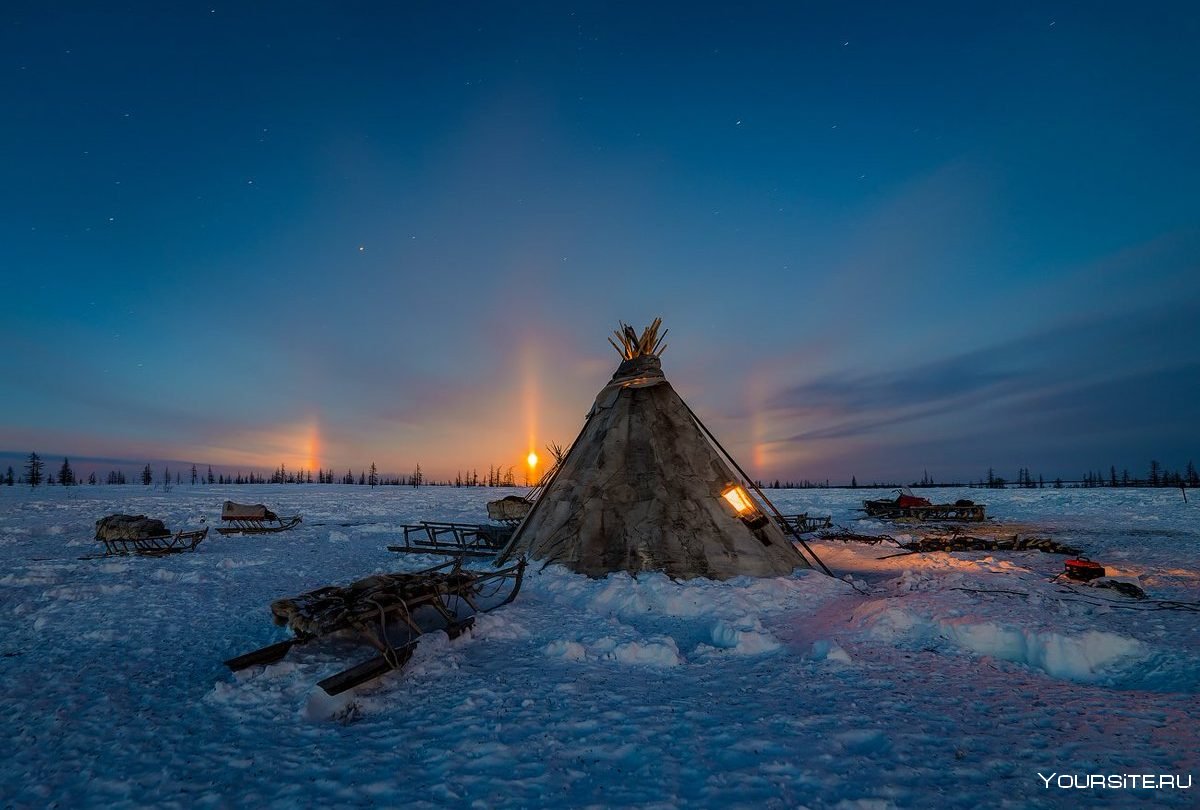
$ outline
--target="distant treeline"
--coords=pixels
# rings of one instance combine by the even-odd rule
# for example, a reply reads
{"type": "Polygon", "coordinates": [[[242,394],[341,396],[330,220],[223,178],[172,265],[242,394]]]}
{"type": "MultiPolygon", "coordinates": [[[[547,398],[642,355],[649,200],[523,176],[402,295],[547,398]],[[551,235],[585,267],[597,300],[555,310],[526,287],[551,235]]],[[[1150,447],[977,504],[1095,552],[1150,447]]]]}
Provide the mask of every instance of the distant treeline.
{"type": "MultiPolygon", "coordinates": [[[[373,461],[368,469],[362,469],[356,476],[350,468],[343,474],[337,474],[333,469],[313,471],[305,469],[289,470],[282,464],[268,476],[253,472],[229,474],[215,473],[210,464],[204,472],[192,464],[190,473],[165,467],[156,473],[148,463],[132,481],[146,486],[157,485],[169,489],[176,485],[235,484],[336,484],[374,486],[518,487],[513,466],[492,465],[482,479],[476,470],[457,473],[453,481],[427,480],[419,462],[409,475],[381,474],[373,461]]],[[[131,482],[122,470],[110,470],[102,479],[94,470],[84,479],[75,473],[68,458],[64,458],[57,473],[47,472],[45,463],[36,452],[31,452],[24,466],[24,473],[18,476],[10,465],[4,474],[0,474],[0,485],[20,484],[35,487],[43,484],[69,486],[87,484],[123,485],[131,482]]]]}
{"type": "Polygon", "coordinates": [[[1123,469],[1119,476],[1114,465],[1105,473],[1088,471],[1077,480],[1065,480],[1058,476],[1048,483],[1040,473],[1036,478],[1028,468],[1020,468],[1014,481],[996,475],[993,468],[989,468],[986,476],[974,481],[938,481],[926,471],[920,480],[905,484],[898,482],[875,482],[860,484],[854,475],[848,485],[841,484],[831,485],[828,479],[823,482],[814,482],[806,479],[799,481],[782,481],[778,478],[772,482],[755,481],[758,487],[764,489],[856,488],[943,487],[959,487],[1000,489],[1015,488],[1038,489],[1048,486],[1052,488],[1139,487],[1200,487],[1200,477],[1193,462],[1189,460],[1184,472],[1167,470],[1156,460],[1151,460],[1147,478],[1131,477],[1128,469],[1123,469]]]}
{"type": "MultiPolygon", "coordinates": [[[[1128,469],[1123,469],[1119,476],[1115,466],[1111,466],[1107,474],[1097,471],[1087,471],[1078,480],[1068,481],[1056,477],[1050,485],[1060,489],[1067,485],[1084,488],[1107,487],[1200,487],[1200,477],[1193,462],[1189,460],[1184,472],[1168,470],[1156,460],[1151,460],[1147,478],[1131,476],[1128,469]]],[[[969,486],[1002,489],[1010,487],[1033,489],[1047,486],[1043,476],[1039,474],[1035,480],[1029,469],[1021,467],[1015,482],[1009,482],[1005,478],[996,476],[993,469],[989,468],[987,478],[969,484],[969,486]]],[[[935,485],[931,483],[914,485],[935,485]]]]}
{"type": "MultiPolygon", "coordinates": [[[[370,486],[520,487],[513,466],[491,465],[483,478],[475,470],[457,472],[454,480],[428,480],[418,463],[409,475],[380,474],[374,462],[356,475],[351,468],[339,475],[333,469],[312,471],[307,469],[289,470],[282,464],[267,477],[259,473],[214,474],[211,464],[203,473],[193,463],[188,474],[165,467],[157,474],[148,463],[133,480],[145,486],[158,485],[168,489],[179,484],[336,484],[370,486]]],[[[1193,462],[1189,460],[1184,471],[1169,470],[1156,460],[1151,460],[1146,478],[1133,476],[1124,468],[1119,475],[1114,465],[1106,472],[1088,471],[1076,480],[1065,480],[1059,477],[1047,482],[1040,473],[1035,477],[1028,468],[1020,468],[1014,481],[996,475],[992,467],[976,481],[938,481],[926,471],[920,480],[907,483],[912,487],[1026,488],[1165,487],[1200,487],[1200,477],[1193,462]]],[[[64,458],[56,473],[46,471],[46,465],[34,451],[28,457],[22,475],[17,475],[11,465],[0,477],[0,484],[11,486],[19,484],[35,487],[41,485],[122,485],[130,483],[122,470],[111,470],[101,479],[93,470],[85,480],[76,475],[68,459],[64,458]]],[[[875,482],[860,484],[854,475],[849,484],[832,484],[828,481],[755,481],[757,486],[764,489],[864,488],[895,488],[906,485],[899,482],[875,482]]],[[[531,486],[527,477],[522,485],[531,486]]]]}

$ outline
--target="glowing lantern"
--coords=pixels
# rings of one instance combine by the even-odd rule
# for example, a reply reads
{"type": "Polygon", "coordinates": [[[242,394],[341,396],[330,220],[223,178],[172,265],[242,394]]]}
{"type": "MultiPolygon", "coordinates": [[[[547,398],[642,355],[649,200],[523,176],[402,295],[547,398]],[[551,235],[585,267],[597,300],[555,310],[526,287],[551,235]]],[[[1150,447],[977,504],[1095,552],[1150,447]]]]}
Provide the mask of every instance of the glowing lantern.
{"type": "MultiPolygon", "coordinates": [[[[740,519],[752,530],[760,529],[768,523],[768,518],[759,511],[755,503],[742,486],[735,484],[729,487],[722,493],[722,497],[732,506],[740,519]]],[[[764,544],[770,541],[764,540],[764,544]]]]}
{"type": "Polygon", "coordinates": [[[745,490],[740,485],[732,485],[721,494],[730,504],[739,516],[743,517],[754,511],[754,506],[745,490]]]}

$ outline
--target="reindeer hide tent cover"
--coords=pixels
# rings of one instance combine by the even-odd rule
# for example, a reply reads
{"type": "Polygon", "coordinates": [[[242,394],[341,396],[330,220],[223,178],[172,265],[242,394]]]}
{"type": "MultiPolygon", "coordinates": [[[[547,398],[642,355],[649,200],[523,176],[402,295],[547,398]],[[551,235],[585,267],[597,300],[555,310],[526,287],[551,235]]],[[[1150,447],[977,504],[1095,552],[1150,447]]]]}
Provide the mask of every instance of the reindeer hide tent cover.
{"type": "Polygon", "coordinates": [[[640,337],[623,323],[617,348],[624,358],[610,382],[600,391],[579,435],[553,474],[540,497],[501,555],[502,560],[523,553],[534,559],[560,563],[577,572],[599,577],[615,571],[661,571],[676,578],[785,575],[809,564],[783,532],[754,507],[755,521],[739,514],[722,493],[741,482],[705,436],[689,408],[664,377],[659,356],[665,347],[657,336],[658,319],[640,337]]]}

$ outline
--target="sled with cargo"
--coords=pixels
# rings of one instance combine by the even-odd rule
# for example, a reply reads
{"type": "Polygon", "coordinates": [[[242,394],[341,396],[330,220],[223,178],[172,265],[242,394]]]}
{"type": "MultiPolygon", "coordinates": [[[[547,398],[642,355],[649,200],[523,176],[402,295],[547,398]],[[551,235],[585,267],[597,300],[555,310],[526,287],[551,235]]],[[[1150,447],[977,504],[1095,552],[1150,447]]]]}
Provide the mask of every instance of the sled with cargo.
{"type": "Polygon", "coordinates": [[[510,495],[487,503],[486,507],[489,519],[515,528],[530,512],[534,503],[534,489],[530,494],[523,496],[510,495]]]}
{"type": "Polygon", "coordinates": [[[435,554],[462,557],[494,557],[502,550],[512,535],[515,527],[508,524],[496,525],[427,521],[403,525],[403,545],[387,545],[389,552],[435,554]]]}
{"type": "Polygon", "coordinates": [[[955,521],[978,522],[985,520],[986,505],[977,504],[970,500],[961,499],[952,504],[934,504],[926,498],[915,496],[907,487],[896,491],[897,497],[889,499],[863,500],[863,508],[868,516],[889,519],[910,518],[925,521],[955,521]]]}
{"type": "Polygon", "coordinates": [[[95,540],[104,544],[106,555],[136,554],[150,556],[163,556],[178,553],[194,551],[207,534],[208,528],[171,533],[163,521],[140,515],[113,514],[97,520],[95,540]]]}
{"type": "Polygon", "coordinates": [[[513,565],[489,572],[464,569],[461,559],[415,572],[390,573],[371,576],[344,587],[330,586],[273,602],[270,608],[275,624],[290,628],[294,637],[228,660],[224,663],[232,672],[258,665],[269,665],[282,659],[294,647],[339,635],[374,649],[375,655],[320,681],[318,685],[329,695],[336,695],[403,667],[410,660],[422,634],[443,630],[452,641],[471,628],[478,613],[490,611],[514,600],[520,588],[526,564],[523,558],[513,565]]]}
{"type": "Polygon", "coordinates": [[[274,533],[292,529],[302,521],[300,514],[282,518],[262,504],[241,504],[231,501],[224,501],[221,518],[223,525],[216,529],[221,535],[274,533]]]}

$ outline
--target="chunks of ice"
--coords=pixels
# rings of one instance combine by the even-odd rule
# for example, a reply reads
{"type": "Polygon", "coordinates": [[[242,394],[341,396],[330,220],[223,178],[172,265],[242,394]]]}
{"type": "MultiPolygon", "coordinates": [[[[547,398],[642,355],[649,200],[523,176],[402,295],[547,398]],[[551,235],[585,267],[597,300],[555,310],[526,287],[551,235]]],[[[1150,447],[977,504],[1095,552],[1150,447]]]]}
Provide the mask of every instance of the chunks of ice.
{"type": "Polygon", "coordinates": [[[952,617],[930,617],[915,611],[874,602],[865,605],[855,614],[864,620],[870,636],[882,640],[907,640],[922,643],[940,639],[948,641],[963,649],[1038,669],[1055,678],[1084,682],[1101,680],[1126,659],[1144,654],[1144,645],[1136,639],[1111,632],[1092,630],[1073,632],[1027,627],[970,616],[952,617]]]}
{"type": "Polygon", "coordinates": [[[611,638],[600,639],[589,644],[560,639],[552,642],[543,648],[545,656],[578,662],[593,661],[614,661],[620,664],[661,668],[675,667],[685,662],[674,639],[667,637],[655,637],[644,640],[617,643],[611,638]]]}
{"type": "Polygon", "coordinates": [[[812,660],[836,662],[846,664],[850,664],[852,660],[848,653],[839,645],[835,642],[830,640],[818,640],[813,642],[809,656],[812,660]]]}
{"type": "Polygon", "coordinates": [[[757,622],[750,625],[731,623],[724,620],[719,620],[710,627],[710,636],[712,645],[718,648],[730,650],[743,655],[756,655],[776,650],[780,647],[779,642],[769,633],[765,632],[757,622]]]}

